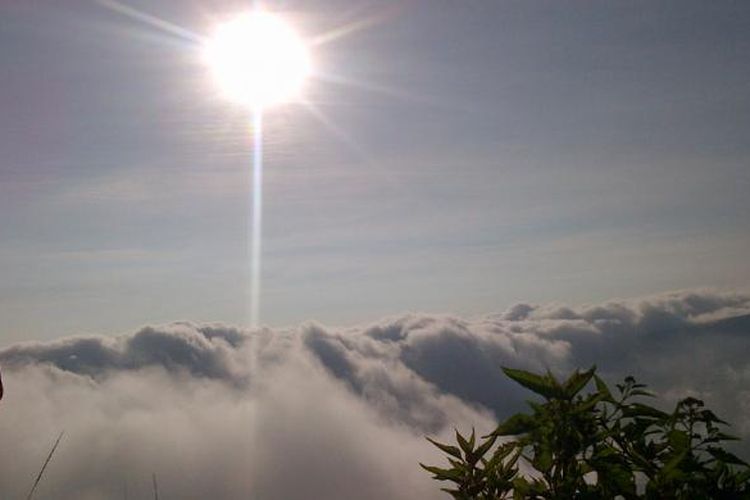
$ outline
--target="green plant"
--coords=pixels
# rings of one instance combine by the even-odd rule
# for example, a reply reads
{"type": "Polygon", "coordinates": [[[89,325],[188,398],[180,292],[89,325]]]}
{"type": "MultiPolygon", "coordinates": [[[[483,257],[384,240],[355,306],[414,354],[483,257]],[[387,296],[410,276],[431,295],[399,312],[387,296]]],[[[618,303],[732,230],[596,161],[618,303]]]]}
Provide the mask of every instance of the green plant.
{"type": "Polygon", "coordinates": [[[630,376],[613,391],[595,373],[595,368],[582,372],[577,370],[565,380],[559,380],[550,373],[540,374],[503,367],[506,375],[542,398],[540,402],[529,402],[531,412],[515,414],[499,424],[495,431],[478,441],[473,431],[468,439],[456,431],[457,447],[429,440],[448,455],[449,468],[420,464],[438,480],[452,483],[452,487],[444,488],[453,498],[463,500],[534,499],[652,499],[657,500],[750,499],[750,465],[720,446],[723,442],[738,439],[721,431],[727,423],[721,420],[698,399],[687,398],[680,401],[670,414],[641,402],[643,398],[653,396],[630,376]],[[592,384],[593,390],[583,393],[592,384]]]}

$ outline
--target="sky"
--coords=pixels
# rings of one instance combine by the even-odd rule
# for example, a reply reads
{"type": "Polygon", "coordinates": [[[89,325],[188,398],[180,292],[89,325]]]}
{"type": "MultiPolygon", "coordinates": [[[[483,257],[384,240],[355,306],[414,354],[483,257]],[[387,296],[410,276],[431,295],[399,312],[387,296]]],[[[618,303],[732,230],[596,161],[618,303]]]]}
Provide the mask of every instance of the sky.
{"type": "MultiPolygon", "coordinates": [[[[743,2],[681,2],[399,2],[287,1],[273,4],[309,41],[353,24],[361,28],[312,48],[315,74],[304,91],[309,105],[290,104],[266,113],[266,140],[261,323],[273,326],[294,325],[311,318],[329,324],[352,324],[412,310],[477,314],[500,310],[517,301],[590,302],[697,286],[746,287],[750,281],[746,258],[749,234],[750,76],[750,8],[743,2]]],[[[86,332],[121,332],[149,323],[181,319],[248,324],[251,135],[249,113],[220,96],[201,57],[198,44],[107,7],[106,1],[3,2],[0,44],[2,122],[0,126],[0,324],[4,343],[86,332]]],[[[204,36],[243,5],[237,1],[191,2],[131,1],[126,5],[204,36]]]]}
{"type": "Polygon", "coordinates": [[[523,409],[527,394],[502,375],[499,365],[563,374],[595,364],[610,385],[630,374],[652,387],[664,409],[686,395],[704,399],[744,440],[732,449],[750,457],[750,266],[746,265],[750,247],[750,3],[737,1],[448,1],[270,0],[264,5],[285,17],[310,44],[314,70],[300,101],[265,112],[261,328],[250,328],[251,112],[227,100],[211,77],[198,41],[251,3],[232,0],[37,0],[0,2],[0,362],[5,393],[0,405],[0,496],[23,497],[59,432],[66,432],[38,491],[38,497],[81,500],[149,496],[153,473],[165,498],[364,499],[446,498],[417,462],[438,464],[442,456],[423,437],[451,440],[452,429],[490,431],[498,420],[523,409]]]}

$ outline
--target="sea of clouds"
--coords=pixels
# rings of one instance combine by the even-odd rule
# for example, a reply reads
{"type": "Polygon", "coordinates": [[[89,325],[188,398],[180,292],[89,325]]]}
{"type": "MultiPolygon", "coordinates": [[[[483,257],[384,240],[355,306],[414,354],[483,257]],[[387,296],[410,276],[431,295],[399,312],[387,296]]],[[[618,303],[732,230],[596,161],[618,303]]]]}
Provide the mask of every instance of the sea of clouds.
{"type": "MultiPolygon", "coordinates": [[[[604,378],[614,384],[630,373],[651,386],[668,403],[687,395],[698,396],[734,425],[730,431],[750,439],[750,293],[692,290],[585,306],[518,304],[501,313],[471,319],[445,315],[409,314],[358,327],[332,328],[312,323],[286,330],[246,330],[224,325],[183,322],[147,327],[122,336],[73,336],[54,341],[19,343],[0,351],[6,393],[0,404],[0,498],[24,498],[56,435],[66,432],[36,495],[56,499],[149,498],[153,473],[158,477],[160,499],[426,499],[447,497],[417,464],[441,462],[441,454],[423,439],[426,434],[449,440],[453,427],[490,431],[497,420],[522,409],[530,394],[507,379],[499,369],[500,365],[560,373],[596,364],[604,378]]],[[[749,457],[750,446],[743,444],[738,450],[749,457]]]]}

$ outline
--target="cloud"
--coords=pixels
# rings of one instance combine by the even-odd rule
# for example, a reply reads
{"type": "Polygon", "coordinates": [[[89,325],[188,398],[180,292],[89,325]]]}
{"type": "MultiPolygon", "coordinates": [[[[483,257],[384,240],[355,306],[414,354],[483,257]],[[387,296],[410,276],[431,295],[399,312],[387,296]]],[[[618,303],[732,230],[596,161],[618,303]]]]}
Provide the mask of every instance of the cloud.
{"type": "Polygon", "coordinates": [[[218,324],[177,323],[146,327],[128,335],[71,337],[49,342],[19,343],[0,352],[6,387],[5,399],[0,404],[0,482],[3,498],[24,496],[56,433],[65,428],[67,434],[41,486],[40,496],[68,499],[121,498],[125,487],[133,498],[148,495],[151,473],[156,473],[165,498],[262,498],[266,499],[325,498],[443,498],[434,483],[417,466],[418,461],[440,461],[440,457],[422,437],[426,434],[447,437],[453,426],[490,430],[495,419],[521,409],[528,394],[507,380],[498,369],[502,365],[560,372],[595,363],[613,383],[629,373],[648,383],[669,401],[690,394],[702,397],[735,425],[734,431],[750,437],[750,294],[694,290],[586,306],[518,304],[503,312],[475,318],[410,314],[358,327],[334,329],[310,323],[295,329],[249,331],[218,324]]]}
{"type": "Polygon", "coordinates": [[[116,371],[131,371],[153,366],[161,366],[168,371],[185,370],[194,377],[204,377],[221,379],[239,384],[243,379],[240,363],[236,358],[238,349],[245,340],[245,336],[235,328],[193,325],[186,323],[176,323],[159,328],[146,327],[132,335],[115,338],[109,338],[100,336],[72,337],[53,342],[20,344],[4,350],[0,356],[4,363],[11,365],[48,364],[66,372],[89,376],[96,379],[116,371]]]}

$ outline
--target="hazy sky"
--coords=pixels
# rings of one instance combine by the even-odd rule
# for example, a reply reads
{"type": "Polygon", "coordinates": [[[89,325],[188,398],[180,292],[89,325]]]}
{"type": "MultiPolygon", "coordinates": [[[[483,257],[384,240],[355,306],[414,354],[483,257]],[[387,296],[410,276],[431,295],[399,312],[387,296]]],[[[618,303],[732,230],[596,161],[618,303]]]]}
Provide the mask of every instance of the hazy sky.
{"type": "MultiPolygon", "coordinates": [[[[293,104],[267,114],[262,323],[281,326],[311,319],[341,325],[413,310],[474,314],[502,310],[517,300],[587,302],[695,286],[744,287],[750,284],[750,90],[750,3],[737,1],[452,1],[368,2],[322,0],[275,3],[308,39],[368,18],[379,22],[314,49],[316,76],[306,88],[315,111],[293,104]]],[[[149,323],[183,319],[248,323],[248,239],[251,145],[249,114],[219,97],[194,44],[88,0],[2,2],[0,16],[0,343],[81,332],[118,332],[149,323]]],[[[225,15],[242,9],[242,2],[141,0],[126,4],[204,35],[225,15]]]]}
{"type": "Polygon", "coordinates": [[[67,432],[38,492],[40,496],[84,500],[150,493],[152,474],[158,474],[160,491],[171,498],[443,498],[437,484],[416,465],[440,460],[425,434],[448,440],[453,428],[490,430],[495,420],[521,409],[527,396],[501,374],[500,365],[562,373],[595,363],[611,384],[630,374],[651,385],[665,405],[687,395],[705,399],[745,440],[736,447],[746,457],[750,435],[750,371],[747,335],[750,325],[750,1],[380,0],[269,0],[308,40],[330,40],[312,47],[315,73],[306,89],[306,104],[290,104],[266,113],[261,322],[271,328],[249,329],[252,116],[220,95],[195,42],[253,0],[9,0],[0,2],[0,356],[5,393],[0,409],[0,435],[11,438],[0,450],[0,495],[22,496],[59,431],[67,432]]]}

